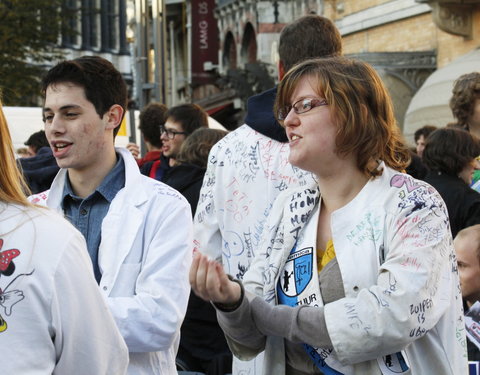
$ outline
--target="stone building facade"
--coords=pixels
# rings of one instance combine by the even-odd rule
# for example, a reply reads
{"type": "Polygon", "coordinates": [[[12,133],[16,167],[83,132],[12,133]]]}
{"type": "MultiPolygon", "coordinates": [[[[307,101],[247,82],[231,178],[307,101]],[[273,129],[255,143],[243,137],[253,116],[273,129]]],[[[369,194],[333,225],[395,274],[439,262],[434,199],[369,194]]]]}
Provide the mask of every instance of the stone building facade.
{"type": "Polygon", "coordinates": [[[237,75],[250,81],[246,88],[241,87],[241,79],[236,92],[242,97],[252,87],[264,88],[255,75],[261,76],[267,70],[274,82],[276,78],[277,49],[279,33],[285,24],[302,15],[312,13],[321,14],[333,20],[342,34],[345,54],[372,63],[385,81],[394,101],[397,121],[408,137],[415,130],[409,124],[404,128],[406,114],[413,97],[432,73],[480,46],[480,0],[297,0],[275,1],[235,0],[217,0],[216,14],[219,32],[219,73],[228,76],[229,72],[240,70],[247,73],[237,75]],[[257,65],[256,71],[252,67],[252,63],[257,65]]]}

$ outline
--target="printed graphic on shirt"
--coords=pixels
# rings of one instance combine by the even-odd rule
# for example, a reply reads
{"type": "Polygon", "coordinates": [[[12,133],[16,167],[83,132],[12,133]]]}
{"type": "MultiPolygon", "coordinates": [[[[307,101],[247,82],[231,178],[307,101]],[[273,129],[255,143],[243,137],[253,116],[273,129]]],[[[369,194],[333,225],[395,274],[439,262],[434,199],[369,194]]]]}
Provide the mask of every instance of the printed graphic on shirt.
{"type": "MultiPolygon", "coordinates": [[[[22,290],[8,290],[9,286],[20,276],[30,276],[34,271],[28,274],[19,274],[14,277],[3,290],[0,287],[0,305],[3,309],[0,314],[0,334],[8,329],[7,321],[3,318],[2,313],[6,315],[7,317],[11,315],[13,306],[25,298],[22,290]]],[[[17,249],[7,249],[9,250],[0,251],[0,282],[2,277],[9,277],[13,275],[16,268],[13,259],[17,258],[22,253],[17,249]]],[[[0,238],[0,250],[2,249],[4,240],[0,238]]]]}
{"type": "Polygon", "coordinates": [[[282,273],[279,279],[278,288],[279,286],[278,297],[282,304],[294,306],[298,304],[297,298],[306,288],[309,283],[312,279],[313,271],[313,247],[308,247],[299,250],[295,249],[289,255],[282,273]]]}
{"type": "Polygon", "coordinates": [[[381,370],[383,374],[402,374],[406,373],[409,369],[409,365],[406,361],[406,357],[400,352],[394,354],[388,355],[377,360],[381,370]]]}

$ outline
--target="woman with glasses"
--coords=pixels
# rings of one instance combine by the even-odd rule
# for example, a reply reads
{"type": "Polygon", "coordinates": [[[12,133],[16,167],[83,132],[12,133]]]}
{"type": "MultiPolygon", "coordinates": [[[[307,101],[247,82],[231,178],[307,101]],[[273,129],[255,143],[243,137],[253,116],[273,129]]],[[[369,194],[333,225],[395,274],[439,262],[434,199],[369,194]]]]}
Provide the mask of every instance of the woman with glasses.
{"type": "Polygon", "coordinates": [[[108,374],[117,375],[126,373],[128,361],[128,350],[94,278],[92,265],[83,236],[61,216],[45,208],[41,208],[29,203],[24,195],[27,189],[15,162],[9,130],[0,103],[0,342],[2,361],[0,374],[63,374],[76,375],[93,374],[104,375],[108,374]]]}
{"type": "Polygon", "coordinates": [[[289,137],[291,164],[316,174],[318,183],[283,192],[276,201],[265,224],[259,252],[245,276],[243,285],[227,276],[219,264],[197,252],[190,273],[192,288],[202,298],[214,302],[220,323],[236,356],[247,359],[265,350],[264,374],[343,374],[350,375],[401,374],[466,374],[465,339],[458,275],[446,207],[437,192],[428,185],[401,172],[408,163],[408,153],[395,122],[391,100],[379,76],[368,64],[344,58],[327,58],[307,61],[289,71],[278,87],[275,110],[289,137]]]}

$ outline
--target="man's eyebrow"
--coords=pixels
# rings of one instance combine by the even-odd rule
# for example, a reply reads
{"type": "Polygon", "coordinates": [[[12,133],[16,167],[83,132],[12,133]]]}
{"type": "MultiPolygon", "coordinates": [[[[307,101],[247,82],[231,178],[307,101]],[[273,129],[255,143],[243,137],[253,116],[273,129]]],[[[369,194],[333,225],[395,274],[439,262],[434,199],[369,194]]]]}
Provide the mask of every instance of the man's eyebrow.
{"type": "MultiPolygon", "coordinates": [[[[79,105],[75,105],[71,104],[72,105],[66,105],[59,108],[60,111],[63,111],[71,109],[76,109],[81,107],[79,105]]],[[[52,111],[52,109],[48,107],[44,107],[43,109],[43,113],[50,111],[52,111]]]]}

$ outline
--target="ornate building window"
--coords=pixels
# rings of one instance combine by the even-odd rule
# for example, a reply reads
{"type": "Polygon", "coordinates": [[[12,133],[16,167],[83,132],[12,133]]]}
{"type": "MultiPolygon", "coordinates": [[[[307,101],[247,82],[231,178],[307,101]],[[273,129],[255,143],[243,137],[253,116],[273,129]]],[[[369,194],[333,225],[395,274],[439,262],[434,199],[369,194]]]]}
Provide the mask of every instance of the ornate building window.
{"type": "Polygon", "coordinates": [[[102,46],[104,50],[109,51],[114,51],[118,50],[119,46],[119,1],[112,1],[102,0],[102,46]]]}
{"type": "Polygon", "coordinates": [[[241,53],[242,63],[253,63],[257,61],[257,45],[255,33],[254,29],[251,23],[247,23],[245,27],[244,36],[243,34],[241,53]]]}
{"type": "Polygon", "coordinates": [[[82,5],[82,49],[91,50],[98,50],[100,47],[101,36],[100,29],[100,17],[101,7],[100,0],[83,0],[82,5]]]}
{"type": "Polygon", "coordinates": [[[62,32],[62,47],[79,47],[79,35],[81,30],[80,17],[80,9],[81,5],[78,0],[64,0],[62,12],[63,16],[64,15],[63,19],[62,32]]]}
{"type": "Polygon", "coordinates": [[[228,32],[226,35],[224,44],[223,53],[223,64],[226,69],[236,69],[237,67],[236,48],[236,44],[232,32],[228,32]]]}

